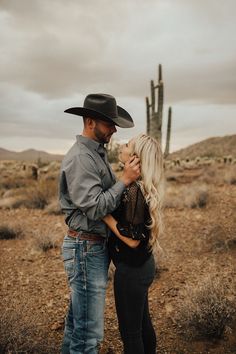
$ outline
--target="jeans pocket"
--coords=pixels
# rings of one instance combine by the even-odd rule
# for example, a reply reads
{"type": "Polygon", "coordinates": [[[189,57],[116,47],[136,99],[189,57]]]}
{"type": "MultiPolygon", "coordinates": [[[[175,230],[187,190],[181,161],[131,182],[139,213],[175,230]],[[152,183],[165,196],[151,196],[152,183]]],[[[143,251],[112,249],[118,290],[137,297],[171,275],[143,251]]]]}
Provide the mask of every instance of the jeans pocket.
{"type": "Polygon", "coordinates": [[[71,281],[75,274],[75,257],[76,249],[70,248],[63,248],[62,251],[62,255],[64,263],[64,267],[69,281],[70,280],[71,281]]]}
{"type": "Polygon", "coordinates": [[[104,239],[104,242],[93,242],[95,241],[89,242],[88,240],[87,247],[87,254],[96,254],[103,253],[106,247],[106,243],[104,239]]]}

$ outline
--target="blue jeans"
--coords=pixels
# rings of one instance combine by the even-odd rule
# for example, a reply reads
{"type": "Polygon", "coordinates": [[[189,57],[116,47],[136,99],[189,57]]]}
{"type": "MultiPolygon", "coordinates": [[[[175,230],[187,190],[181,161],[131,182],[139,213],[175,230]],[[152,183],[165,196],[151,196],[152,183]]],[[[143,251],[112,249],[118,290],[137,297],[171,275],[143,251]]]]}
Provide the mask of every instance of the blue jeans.
{"type": "Polygon", "coordinates": [[[98,354],[99,345],[103,339],[104,327],[104,315],[105,295],[107,283],[107,277],[109,262],[106,240],[102,241],[93,241],[81,240],[67,236],[65,236],[62,248],[62,254],[66,273],[68,278],[68,282],[71,290],[70,298],[70,302],[65,324],[64,336],[62,346],[62,354],[82,354],[86,353],[93,354],[98,354]]]}

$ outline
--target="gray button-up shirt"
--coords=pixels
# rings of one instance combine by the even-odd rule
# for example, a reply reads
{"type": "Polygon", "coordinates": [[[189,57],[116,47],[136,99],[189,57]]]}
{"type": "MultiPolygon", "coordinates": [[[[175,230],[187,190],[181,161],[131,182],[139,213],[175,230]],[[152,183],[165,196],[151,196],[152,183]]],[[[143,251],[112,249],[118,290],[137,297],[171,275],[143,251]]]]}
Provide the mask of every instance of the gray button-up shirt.
{"type": "Polygon", "coordinates": [[[63,212],[66,214],[66,222],[71,229],[75,230],[101,234],[102,236],[106,237],[108,232],[107,227],[101,219],[106,215],[114,211],[120,203],[120,198],[125,188],[124,182],[117,181],[114,174],[107,161],[106,149],[99,143],[91,139],[78,135],[75,143],[65,156],[62,162],[60,174],[59,193],[60,204],[63,212]]]}

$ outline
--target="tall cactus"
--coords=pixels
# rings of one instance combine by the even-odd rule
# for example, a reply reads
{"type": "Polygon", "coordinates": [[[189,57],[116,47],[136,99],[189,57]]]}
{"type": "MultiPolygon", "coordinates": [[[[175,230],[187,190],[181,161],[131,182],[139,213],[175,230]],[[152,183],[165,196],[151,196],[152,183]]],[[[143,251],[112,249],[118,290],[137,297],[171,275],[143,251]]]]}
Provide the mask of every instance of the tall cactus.
{"type": "Polygon", "coordinates": [[[167,157],[169,155],[170,139],[171,128],[172,114],[172,109],[173,108],[169,107],[168,112],[168,117],[167,130],[166,141],[166,145],[164,155],[164,157],[167,157]]]}
{"type": "Polygon", "coordinates": [[[161,65],[159,65],[158,76],[158,84],[154,86],[154,82],[152,79],[150,84],[151,96],[151,101],[149,104],[149,99],[147,96],[146,99],[147,122],[147,134],[152,136],[158,139],[161,142],[162,119],[163,112],[164,94],[164,87],[162,79],[162,69],[161,65]],[[157,88],[159,90],[156,92],[157,88]]]}
{"type": "MultiPolygon", "coordinates": [[[[158,82],[156,86],[152,79],[150,85],[151,95],[150,103],[148,97],[146,97],[146,105],[147,127],[147,134],[154,137],[162,144],[162,126],[163,116],[164,94],[164,84],[162,78],[162,67],[159,63],[158,72],[158,82]]],[[[170,134],[171,128],[171,111],[170,113],[170,122],[169,135],[166,145],[168,142],[168,148],[166,147],[165,151],[169,151],[170,134]]],[[[167,132],[168,135],[168,129],[167,132]]]]}

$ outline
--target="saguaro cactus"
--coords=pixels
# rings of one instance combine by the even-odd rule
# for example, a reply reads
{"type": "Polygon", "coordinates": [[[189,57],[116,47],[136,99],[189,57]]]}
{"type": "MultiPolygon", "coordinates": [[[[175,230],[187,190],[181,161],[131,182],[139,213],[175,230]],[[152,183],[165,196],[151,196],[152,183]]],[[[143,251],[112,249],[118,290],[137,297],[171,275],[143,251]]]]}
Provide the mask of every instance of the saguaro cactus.
{"type": "Polygon", "coordinates": [[[169,107],[168,112],[168,119],[167,128],[166,145],[164,155],[164,157],[167,157],[169,153],[170,141],[171,125],[172,115],[172,111],[171,107],[169,107]]]}
{"type": "MultiPolygon", "coordinates": [[[[158,72],[158,82],[156,86],[152,79],[150,84],[151,94],[151,98],[149,103],[149,97],[146,97],[146,105],[147,127],[147,134],[154,137],[162,144],[162,126],[163,116],[164,94],[164,84],[162,78],[162,67],[159,63],[158,72]]],[[[171,128],[171,107],[169,110],[168,126],[170,127],[167,130],[166,148],[165,150],[168,155],[169,151],[170,136],[171,128]],[[168,148],[167,146],[168,143],[168,148]]]]}
{"type": "Polygon", "coordinates": [[[160,64],[159,66],[158,81],[158,85],[155,85],[153,80],[152,79],[150,83],[151,95],[151,102],[149,102],[149,98],[147,96],[146,98],[146,102],[147,122],[147,134],[148,134],[156,138],[161,142],[162,119],[163,110],[164,96],[164,85],[162,79],[162,68],[160,64]]]}

